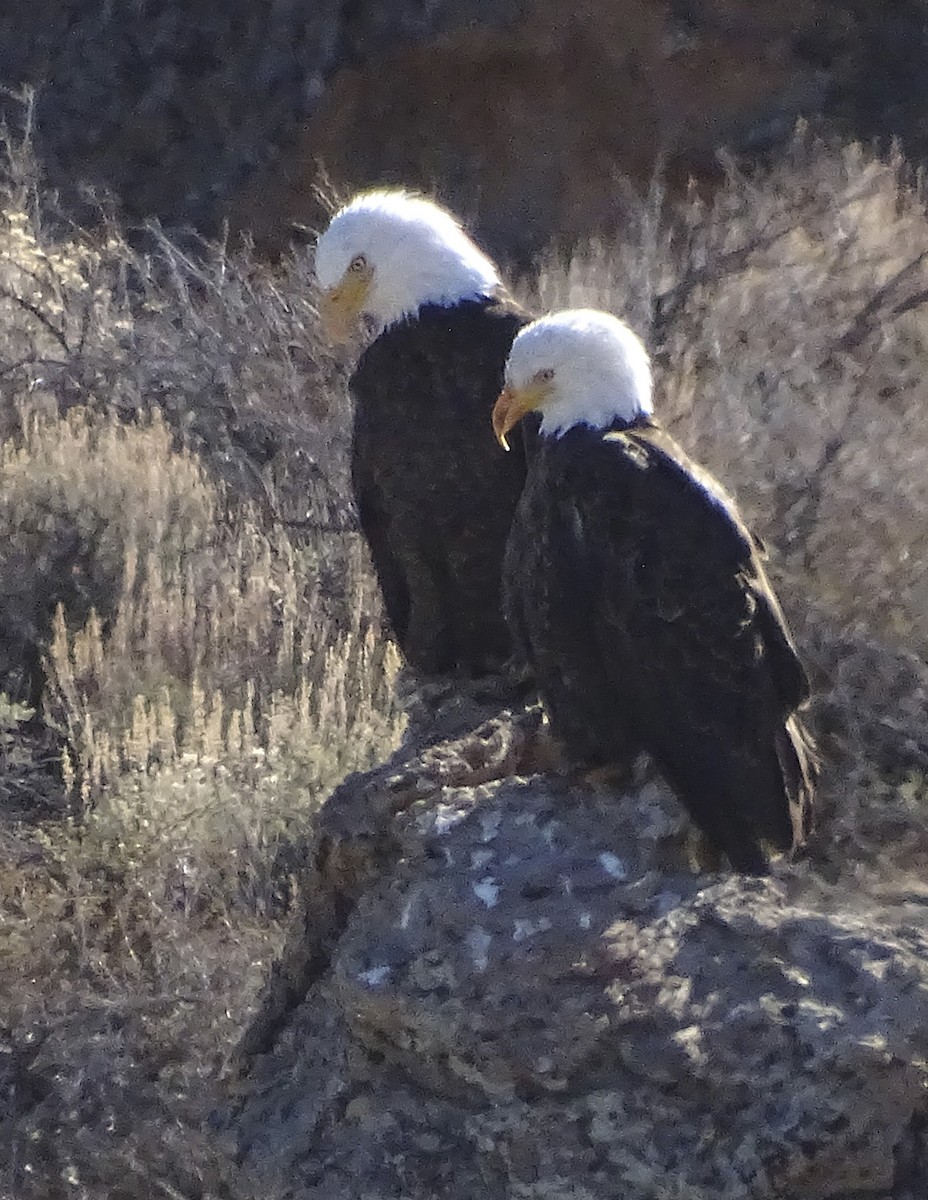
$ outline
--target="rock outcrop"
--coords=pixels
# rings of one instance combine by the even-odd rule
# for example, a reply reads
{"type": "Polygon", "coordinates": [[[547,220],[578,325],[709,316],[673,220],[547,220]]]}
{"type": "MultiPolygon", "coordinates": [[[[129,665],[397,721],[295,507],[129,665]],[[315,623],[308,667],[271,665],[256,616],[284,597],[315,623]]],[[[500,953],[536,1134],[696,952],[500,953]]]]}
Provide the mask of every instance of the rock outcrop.
{"type": "Polygon", "coordinates": [[[482,234],[495,251],[528,256],[555,235],[568,240],[615,226],[615,182],[623,175],[646,181],[660,160],[674,177],[712,173],[718,145],[753,156],[784,139],[798,114],[830,116],[854,136],[902,136],[916,158],[928,149],[922,111],[926,73],[924,0],[900,0],[888,7],[857,0],[806,0],[788,5],[752,0],[586,0],[567,9],[557,0],[471,0],[467,3],[305,3],[301,0],[152,0],[144,4],[103,5],[85,0],[38,0],[0,13],[0,84],[9,89],[38,86],[34,143],[50,178],[82,217],[91,213],[79,203],[84,184],[113,190],[129,215],[217,232],[226,217],[239,229],[253,229],[268,250],[287,243],[291,220],[314,222],[320,215],[311,194],[320,161],[340,185],[392,180],[433,188],[477,220],[482,234]]]}
{"type": "MultiPolygon", "coordinates": [[[[854,681],[853,713],[841,724],[835,713],[848,708],[847,680],[834,676],[815,714],[830,758],[823,785],[824,829],[803,860],[777,863],[766,880],[710,871],[676,801],[644,763],[626,791],[545,770],[546,735],[537,708],[474,702],[451,691],[418,703],[406,745],[382,769],[346,780],[324,807],[309,851],[304,906],[241,1051],[232,1126],[244,1163],[294,1199],[526,1197],[721,1200],[914,1200],[928,1189],[928,934],[925,929],[928,821],[906,785],[896,787],[873,770],[874,747],[894,738],[893,767],[917,778],[928,760],[905,703],[895,704],[896,727],[875,702],[883,690],[877,670],[871,696],[854,681]],[[901,848],[874,855],[878,827],[901,848]]],[[[915,714],[928,672],[911,662],[908,679],[915,714]]],[[[824,627],[812,652],[832,663],[836,643],[824,627]]]]}

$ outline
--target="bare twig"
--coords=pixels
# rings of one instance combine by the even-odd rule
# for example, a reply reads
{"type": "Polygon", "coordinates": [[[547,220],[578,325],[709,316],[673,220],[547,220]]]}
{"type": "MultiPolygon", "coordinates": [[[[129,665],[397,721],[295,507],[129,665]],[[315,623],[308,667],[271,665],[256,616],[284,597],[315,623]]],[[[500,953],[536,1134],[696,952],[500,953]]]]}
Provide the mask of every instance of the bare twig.
{"type": "Polygon", "coordinates": [[[0,287],[0,298],[8,300],[27,312],[45,328],[48,333],[59,343],[66,354],[70,354],[71,350],[64,332],[56,326],[40,308],[28,301],[23,297],[5,288],[0,287]]]}
{"type": "MultiPolygon", "coordinates": [[[[843,351],[849,351],[859,346],[873,331],[876,321],[886,310],[886,302],[900,285],[915,274],[928,257],[928,251],[923,251],[899,270],[883,285],[875,292],[855,316],[849,327],[836,344],[836,348],[843,351]]],[[[900,305],[887,310],[898,315],[900,305]]],[[[900,311],[909,311],[906,307],[900,311]]]]}

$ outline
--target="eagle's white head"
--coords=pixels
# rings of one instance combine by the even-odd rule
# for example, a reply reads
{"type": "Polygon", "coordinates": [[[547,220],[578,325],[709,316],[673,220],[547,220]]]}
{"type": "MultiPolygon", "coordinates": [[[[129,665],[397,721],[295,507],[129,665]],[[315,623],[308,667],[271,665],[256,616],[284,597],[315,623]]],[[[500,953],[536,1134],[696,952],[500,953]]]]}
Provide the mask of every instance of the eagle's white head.
{"type": "Polygon", "coordinates": [[[507,448],[506,434],[526,413],[536,410],[542,414],[541,433],[557,437],[578,423],[601,429],[617,421],[631,423],[653,413],[653,390],[650,360],[643,342],[624,322],[605,312],[581,309],[558,312],[535,321],[520,331],[511,348],[505,372],[505,387],[493,411],[493,426],[502,445],[507,448]]]}
{"type": "Polygon", "coordinates": [[[399,190],[382,190],[359,195],[335,213],[316,246],[315,273],[323,292],[321,313],[332,340],[344,340],[363,315],[382,328],[416,312],[425,304],[447,305],[491,295],[501,282],[496,269],[449,212],[430,200],[399,190]]]}

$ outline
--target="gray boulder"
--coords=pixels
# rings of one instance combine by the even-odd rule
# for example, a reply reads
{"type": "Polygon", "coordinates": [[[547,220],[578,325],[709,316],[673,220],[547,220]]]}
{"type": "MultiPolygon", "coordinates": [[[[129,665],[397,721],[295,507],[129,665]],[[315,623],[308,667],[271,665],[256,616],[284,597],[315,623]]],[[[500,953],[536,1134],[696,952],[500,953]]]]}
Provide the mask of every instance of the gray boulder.
{"type": "MultiPolygon", "coordinates": [[[[883,790],[860,847],[845,829],[839,865],[830,846],[843,821],[839,798],[855,770],[852,749],[827,770],[823,790],[829,826],[802,861],[779,861],[765,880],[716,872],[674,798],[644,762],[624,788],[556,773],[538,709],[477,702],[448,691],[415,709],[407,743],[383,769],[348,779],[325,806],[307,854],[305,905],[240,1053],[232,1126],[245,1164],[294,1199],[494,1197],[751,1200],[914,1200],[928,1194],[925,1118],[928,1111],[928,891],[917,876],[871,854],[877,807],[890,830],[908,819],[907,854],[928,847],[924,819],[883,790]]],[[[848,808],[857,823],[867,798],[848,808]]]]}

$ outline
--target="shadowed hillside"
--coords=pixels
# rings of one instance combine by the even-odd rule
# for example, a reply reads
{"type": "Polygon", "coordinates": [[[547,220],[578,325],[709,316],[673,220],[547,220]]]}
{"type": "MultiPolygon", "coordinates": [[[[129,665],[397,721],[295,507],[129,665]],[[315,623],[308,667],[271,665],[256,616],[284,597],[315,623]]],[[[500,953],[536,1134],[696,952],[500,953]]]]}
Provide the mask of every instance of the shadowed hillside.
{"type": "MultiPolygon", "coordinates": [[[[291,220],[315,225],[321,217],[311,191],[320,165],[352,186],[389,181],[439,189],[454,209],[474,215],[490,248],[527,258],[555,238],[568,243],[617,227],[612,185],[623,175],[647,181],[659,162],[682,184],[690,174],[714,184],[721,178],[714,155],[722,146],[753,163],[787,142],[796,118],[821,119],[851,138],[902,140],[915,161],[925,159],[926,0],[796,0],[788,5],[759,0],[586,0],[566,10],[560,0],[474,0],[452,3],[274,0],[157,0],[102,5],[91,0],[38,0],[31,4],[7,4],[0,16],[0,88],[38,88],[33,133],[50,181],[81,221],[95,213],[88,189],[113,192],[131,221],[156,217],[176,230],[188,225],[215,236],[228,216],[234,228],[255,232],[266,250],[287,247],[291,220]]],[[[0,109],[19,122],[14,102],[0,95],[0,109]]]]}
{"type": "MultiPolygon", "coordinates": [[[[145,256],[129,247],[117,225],[61,238],[62,223],[28,156],[17,152],[4,171],[0,248],[0,841],[2,891],[0,1192],[20,1197],[283,1196],[249,1177],[210,1117],[222,1104],[221,1070],[249,1022],[263,981],[283,942],[318,807],[347,772],[376,766],[400,743],[406,719],[397,695],[398,657],[387,636],[348,498],[345,464],[349,415],[342,370],[317,342],[308,252],[271,268],[211,244],[194,261],[163,238],[145,256]]],[[[554,249],[520,289],[548,306],[592,302],[625,315],[650,342],[658,369],[657,409],[683,443],[730,485],[770,548],[771,566],[822,696],[813,714],[830,774],[812,870],[833,881],[847,862],[889,880],[924,868],[926,587],[928,222],[902,165],[802,137],[758,180],[730,170],[713,203],[674,201],[615,182],[622,236],[561,259],[554,249]]]]}

